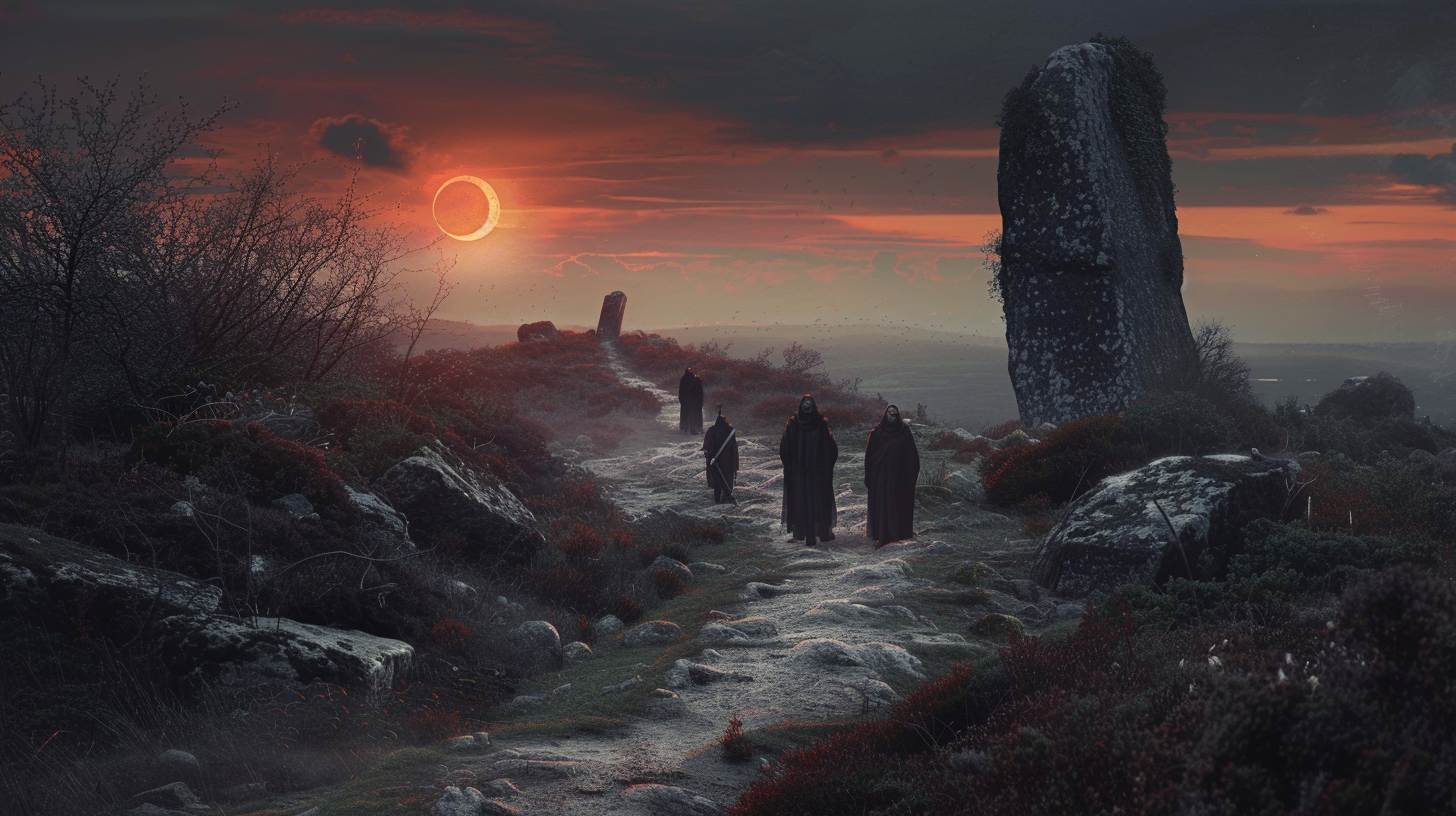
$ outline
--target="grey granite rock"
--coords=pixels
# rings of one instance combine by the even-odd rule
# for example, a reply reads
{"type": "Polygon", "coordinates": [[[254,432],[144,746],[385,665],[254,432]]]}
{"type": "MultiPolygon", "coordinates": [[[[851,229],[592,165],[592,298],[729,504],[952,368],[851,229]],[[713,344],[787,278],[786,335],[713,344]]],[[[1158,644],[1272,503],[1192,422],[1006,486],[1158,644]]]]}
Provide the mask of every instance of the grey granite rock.
{"type": "Polygon", "coordinates": [[[1004,302],[1010,373],[1022,421],[1028,428],[1121,410],[1133,399],[1171,386],[1196,363],[1197,355],[1182,298],[1183,264],[1162,115],[1162,89],[1140,99],[1120,90],[1137,81],[1135,59],[1125,50],[1088,42],[1055,50],[1034,78],[1008,96],[999,151],[998,196],[1003,222],[999,283],[1004,302]]]}
{"type": "Polygon", "coordinates": [[[431,447],[425,447],[416,455],[394,465],[374,485],[376,490],[407,517],[412,527],[427,532],[457,532],[464,536],[469,552],[486,564],[523,564],[545,542],[538,521],[527,507],[505,487],[484,474],[458,468],[431,447]]]}
{"type": "Polygon", "coordinates": [[[1031,576],[1041,586],[1070,598],[1103,597],[1121,584],[1162,585],[1170,575],[1203,579],[1222,577],[1230,555],[1241,546],[1240,529],[1255,518],[1278,518],[1300,468],[1294,461],[1270,458],[1261,460],[1235,454],[1198,457],[1167,457],[1139,469],[1104,479],[1096,488],[1075,501],[1042,543],[1031,576]]]}
{"type": "Polygon", "coordinates": [[[682,638],[681,628],[676,624],[666,621],[649,621],[633,627],[623,638],[623,645],[628,647],[672,645],[682,638]]]}
{"type": "Polygon", "coordinates": [[[238,622],[215,616],[178,615],[157,622],[155,636],[164,664],[185,684],[244,690],[300,687],[317,679],[352,688],[382,692],[410,669],[415,651],[408,643],[352,630],[341,630],[277,618],[258,618],[250,622],[238,622]]]}

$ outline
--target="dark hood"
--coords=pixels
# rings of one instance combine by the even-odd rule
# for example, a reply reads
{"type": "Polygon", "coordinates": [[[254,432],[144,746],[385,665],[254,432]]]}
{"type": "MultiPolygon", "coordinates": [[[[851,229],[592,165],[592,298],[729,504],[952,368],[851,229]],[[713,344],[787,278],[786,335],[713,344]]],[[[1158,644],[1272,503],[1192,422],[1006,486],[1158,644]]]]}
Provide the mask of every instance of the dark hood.
{"type": "Polygon", "coordinates": [[[882,418],[879,424],[879,428],[889,433],[896,433],[904,428],[904,420],[903,415],[899,413],[898,406],[892,405],[888,405],[882,415],[882,418]],[[892,419],[889,412],[892,407],[896,409],[897,415],[892,419]]]}
{"type": "Polygon", "coordinates": [[[813,397],[806,394],[800,399],[800,407],[796,415],[799,422],[803,425],[808,426],[822,421],[823,416],[817,408],[817,404],[813,397]],[[802,404],[805,399],[809,401],[810,405],[807,411],[803,408],[802,404]]]}

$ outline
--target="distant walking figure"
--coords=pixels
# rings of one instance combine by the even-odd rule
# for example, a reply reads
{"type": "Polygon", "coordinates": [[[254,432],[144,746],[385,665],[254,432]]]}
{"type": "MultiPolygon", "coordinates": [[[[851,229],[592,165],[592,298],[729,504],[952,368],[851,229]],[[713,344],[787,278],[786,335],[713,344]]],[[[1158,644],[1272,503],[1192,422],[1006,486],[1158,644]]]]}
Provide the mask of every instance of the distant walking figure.
{"type": "Polygon", "coordinates": [[[680,416],[680,427],[683,432],[696,435],[703,432],[703,421],[702,417],[704,396],[702,381],[689,366],[680,380],[679,386],[680,416]]]}
{"type": "Polygon", "coordinates": [[[918,451],[910,427],[904,422],[896,405],[888,405],[878,426],[871,430],[867,442],[865,464],[865,484],[868,490],[867,536],[875,541],[877,547],[913,537],[913,520],[916,488],[920,466],[918,451]]]}
{"type": "Polygon", "coordinates": [[[706,458],[707,482],[714,492],[714,503],[729,502],[737,504],[732,492],[739,465],[738,446],[736,431],[723,414],[720,405],[715,423],[706,431],[702,449],[706,458]]]}
{"type": "Polygon", "coordinates": [[[786,424],[780,443],[780,455],[784,468],[783,520],[793,539],[805,541],[807,546],[813,546],[817,541],[832,541],[835,537],[832,531],[836,520],[836,510],[833,492],[833,470],[838,454],[837,445],[826,418],[819,412],[812,396],[805,393],[801,400],[798,411],[786,424]]]}

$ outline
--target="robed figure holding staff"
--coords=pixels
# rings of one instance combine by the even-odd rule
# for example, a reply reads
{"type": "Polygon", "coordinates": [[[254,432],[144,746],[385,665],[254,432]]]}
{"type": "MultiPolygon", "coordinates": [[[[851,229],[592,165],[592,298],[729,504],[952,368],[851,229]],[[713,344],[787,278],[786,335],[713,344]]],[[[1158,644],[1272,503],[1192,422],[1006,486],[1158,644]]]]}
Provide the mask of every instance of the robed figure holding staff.
{"type": "Polygon", "coordinates": [[[736,431],[723,414],[720,405],[715,422],[706,432],[702,449],[706,458],[707,482],[714,491],[714,503],[729,502],[736,503],[732,492],[739,464],[738,447],[736,431]]]}
{"type": "Polygon", "coordinates": [[[888,405],[879,424],[871,430],[867,441],[864,482],[868,491],[867,536],[876,542],[876,547],[913,537],[913,520],[916,488],[920,466],[919,455],[912,432],[895,405],[888,405]]]}
{"type": "Polygon", "coordinates": [[[793,539],[805,541],[807,546],[814,546],[817,541],[832,541],[835,537],[832,531],[837,516],[833,491],[833,470],[838,454],[837,445],[826,418],[820,413],[812,396],[805,394],[795,415],[789,418],[781,438],[780,455],[784,468],[783,520],[793,539]]]}
{"type": "Polygon", "coordinates": [[[696,435],[703,432],[703,412],[704,392],[702,380],[689,366],[680,380],[679,387],[680,415],[680,427],[683,432],[696,435]]]}

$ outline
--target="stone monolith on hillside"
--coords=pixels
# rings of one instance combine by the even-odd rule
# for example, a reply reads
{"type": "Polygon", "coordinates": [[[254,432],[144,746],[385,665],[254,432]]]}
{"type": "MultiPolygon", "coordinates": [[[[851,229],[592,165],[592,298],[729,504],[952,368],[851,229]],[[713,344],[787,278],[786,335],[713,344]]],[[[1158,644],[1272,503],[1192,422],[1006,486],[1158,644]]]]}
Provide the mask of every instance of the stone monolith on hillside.
{"type": "Polygon", "coordinates": [[[1119,410],[1140,396],[1172,387],[1197,359],[1181,294],[1183,267],[1162,112],[1164,88],[1151,60],[1125,43],[1118,45],[1089,43],[1061,48],[1006,97],[998,172],[998,197],[1003,220],[999,286],[1004,301],[1010,372],[1022,422],[1030,427],[1119,410]]]}
{"type": "Polygon", "coordinates": [[[598,340],[614,340],[619,337],[625,313],[626,295],[620,291],[615,291],[605,296],[596,332],[598,340]]]}

